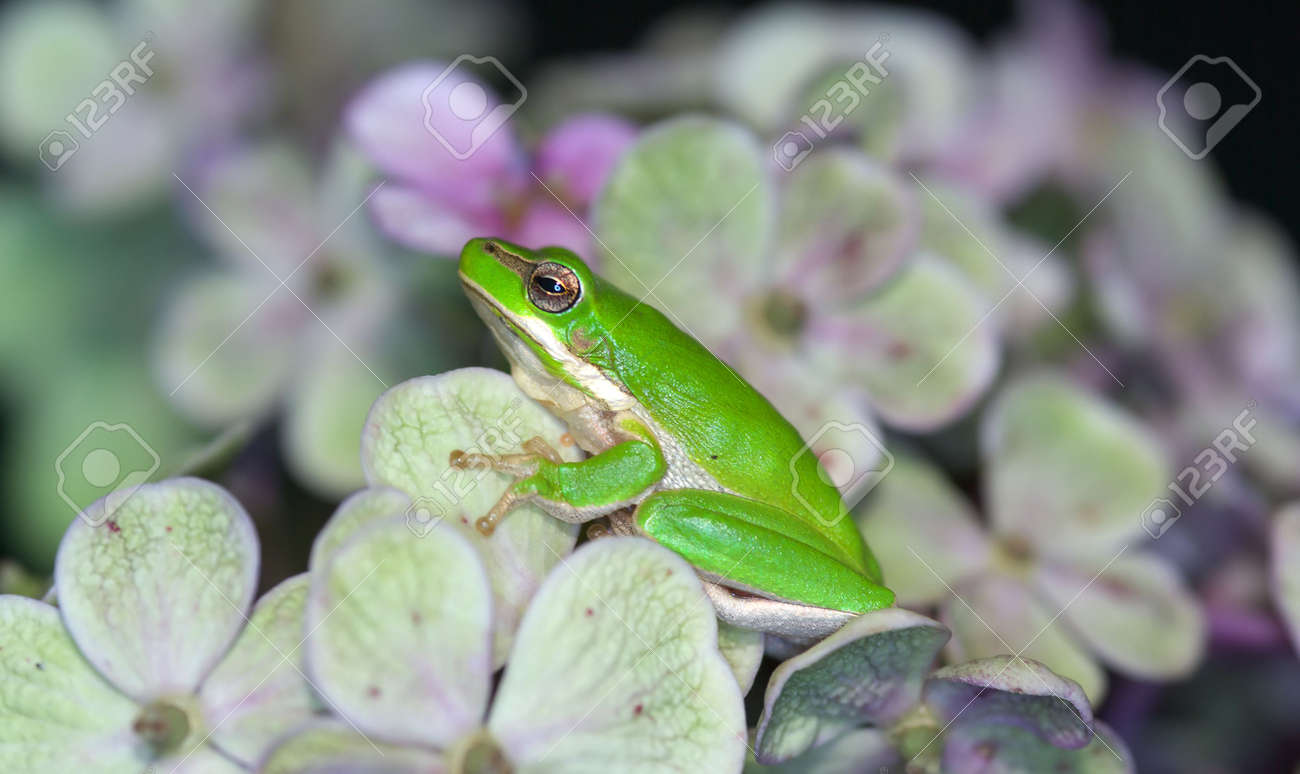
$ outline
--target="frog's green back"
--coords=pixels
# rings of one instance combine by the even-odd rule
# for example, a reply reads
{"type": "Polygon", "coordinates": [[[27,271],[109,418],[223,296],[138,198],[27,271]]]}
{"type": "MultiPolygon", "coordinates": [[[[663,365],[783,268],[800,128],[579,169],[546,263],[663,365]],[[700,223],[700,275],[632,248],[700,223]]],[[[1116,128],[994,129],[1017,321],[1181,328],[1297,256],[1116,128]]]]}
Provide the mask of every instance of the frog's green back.
{"type": "Polygon", "coordinates": [[[626,387],[660,425],[673,434],[689,456],[725,487],[790,511],[822,530],[843,549],[845,556],[876,581],[880,580],[879,566],[866,548],[852,518],[846,517],[827,527],[843,507],[837,490],[821,479],[815,455],[805,450],[805,440],[768,400],[695,339],[672,324],[662,313],[600,279],[592,297],[597,300],[595,312],[603,331],[588,331],[590,338],[600,342],[587,358],[626,387]],[[823,518],[813,515],[793,494],[794,475],[799,476],[799,493],[823,518]],[[689,373],[690,379],[673,379],[665,374],[689,373]]]}

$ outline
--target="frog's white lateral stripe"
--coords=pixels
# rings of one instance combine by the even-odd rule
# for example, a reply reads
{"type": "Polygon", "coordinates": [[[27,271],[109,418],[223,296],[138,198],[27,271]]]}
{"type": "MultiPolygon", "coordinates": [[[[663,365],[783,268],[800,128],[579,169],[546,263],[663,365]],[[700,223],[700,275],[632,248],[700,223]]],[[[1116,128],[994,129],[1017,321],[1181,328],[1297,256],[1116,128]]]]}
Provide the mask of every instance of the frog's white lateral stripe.
{"type": "Polygon", "coordinates": [[[597,367],[578,358],[561,342],[552,330],[540,320],[511,315],[476,283],[461,274],[460,278],[464,286],[471,291],[476,298],[485,304],[497,314],[519,328],[538,346],[562,365],[565,371],[612,411],[626,410],[637,402],[623,387],[602,373],[597,367]]]}

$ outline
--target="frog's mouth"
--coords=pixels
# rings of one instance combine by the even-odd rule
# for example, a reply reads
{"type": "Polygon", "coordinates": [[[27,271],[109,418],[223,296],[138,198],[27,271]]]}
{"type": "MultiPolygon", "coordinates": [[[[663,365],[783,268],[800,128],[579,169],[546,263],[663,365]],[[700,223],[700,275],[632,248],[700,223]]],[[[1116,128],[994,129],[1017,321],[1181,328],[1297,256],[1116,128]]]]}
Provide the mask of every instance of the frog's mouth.
{"type": "Polygon", "coordinates": [[[479,286],[462,273],[460,279],[473,308],[489,329],[502,352],[514,366],[523,366],[528,361],[540,361],[536,354],[538,350],[550,352],[551,347],[559,344],[558,340],[551,343],[541,341],[533,332],[516,323],[498,303],[479,286]]]}

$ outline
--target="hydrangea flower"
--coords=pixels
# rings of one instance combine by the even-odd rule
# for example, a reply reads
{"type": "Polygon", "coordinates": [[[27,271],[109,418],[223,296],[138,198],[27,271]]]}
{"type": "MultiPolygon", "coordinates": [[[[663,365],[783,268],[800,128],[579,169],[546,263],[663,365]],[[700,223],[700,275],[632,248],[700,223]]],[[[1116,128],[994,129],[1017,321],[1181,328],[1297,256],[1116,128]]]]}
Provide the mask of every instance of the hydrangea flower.
{"type": "Polygon", "coordinates": [[[412,534],[422,535],[444,522],[479,551],[493,595],[491,607],[495,666],[503,664],[524,609],[547,573],[573,549],[579,529],[528,505],[515,510],[490,537],[483,537],[473,526],[474,520],[488,511],[512,481],[507,475],[489,471],[461,471],[448,464],[453,449],[493,454],[518,453],[524,440],[541,436],[571,462],[583,456],[559,420],[526,396],[506,373],[482,368],[466,368],[434,376],[417,377],[392,387],[375,402],[362,429],[362,466],[368,486],[345,500],[316,540],[310,567],[319,568],[324,556],[373,519],[404,512],[412,534]]]}
{"type": "Polygon", "coordinates": [[[1149,680],[1172,679],[1189,673],[1202,657],[1205,635],[1201,610],[1168,560],[1133,547],[1151,525],[1147,513],[1170,479],[1165,454],[1158,442],[1129,416],[1053,376],[1024,376],[1006,387],[984,418],[981,432],[982,484],[987,525],[981,524],[971,504],[939,472],[920,459],[901,456],[864,507],[854,515],[903,606],[939,605],[941,619],[954,631],[949,653],[955,662],[1010,653],[1026,656],[1079,683],[1095,703],[1105,692],[1105,677],[1098,660],[1127,675],[1149,680]]]}
{"type": "Polygon", "coordinates": [[[226,140],[266,101],[266,66],[247,50],[259,6],[246,0],[211,5],[173,0],[120,0],[106,6],[75,0],[57,3],[22,3],[9,8],[0,23],[0,143],[12,157],[41,172],[61,203],[81,211],[119,210],[165,193],[184,158],[201,146],[226,140]],[[126,62],[132,79],[117,87],[111,75],[126,62]],[[78,123],[64,119],[71,113],[78,123]]]}
{"type": "Polygon", "coordinates": [[[581,221],[614,161],[633,140],[637,131],[631,124],[608,115],[580,115],[565,121],[544,137],[531,157],[522,147],[510,119],[485,136],[481,134],[488,119],[466,119],[456,112],[461,94],[472,93],[484,102],[480,115],[514,109],[482,86],[463,61],[450,66],[434,62],[406,64],[377,78],[355,98],[344,116],[349,133],[375,165],[392,181],[373,196],[372,210],[380,226],[395,239],[411,247],[439,255],[456,256],[468,239],[488,234],[535,246],[560,245],[589,255],[590,236],[581,221]]]}
{"type": "Polygon", "coordinates": [[[241,506],[218,485],[183,477],[141,487],[128,496],[98,500],[70,527],[60,548],[54,579],[58,607],[18,596],[0,596],[0,768],[12,772],[85,771],[132,774],[147,770],[212,773],[245,771],[276,737],[311,718],[318,705],[298,666],[308,578],[297,575],[271,590],[250,610],[257,583],[259,546],[251,521],[241,506]]]}
{"type": "Polygon", "coordinates": [[[859,474],[871,467],[882,454],[871,425],[873,410],[894,426],[923,431],[941,425],[965,411],[990,383],[999,359],[993,328],[979,325],[981,299],[958,270],[940,257],[916,247],[920,219],[915,190],[895,173],[851,149],[829,149],[811,156],[786,175],[773,172],[754,135],[736,124],[698,116],[669,120],[648,130],[615,168],[596,205],[593,224],[604,255],[604,273],[628,292],[655,306],[710,347],[764,393],[812,441],[817,452],[833,447],[844,450],[859,474]]]}
{"type": "Polygon", "coordinates": [[[718,649],[714,611],[692,569],[678,556],[646,539],[610,537],[588,543],[551,571],[526,609],[501,681],[494,686],[492,588],[479,550],[446,521],[417,537],[398,511],[357,531],[313,569],[309,602],[307,660],[312,678],[360,734],[337,722],[311,727],[279,744],[259,770],[284,774],[342,767],[355,772],[401,772],[497,770],[739,771],[745,756],[746,734],[740,690],[718,649]]]}
{"type": "Polygon", "coordinates": [[[769,764],[748,767],[753,772],[915,771],[920,772],[1028,771],[1133,772],[1132,756],[1111,729],[1093,720],[1090,706],[1078,684],[1060,677],[1035,661],[1003,656],[930,670],[950,633],[936,622],[906,610],[892,608],[860,615],[833,635],[777,667],[768,684],[754,741],[757,760],[769,764]]]}
{"type": "Polygon", "coordinates": [[[1287,626],[1295,648],[1300,652],[1300,504],[1290,502],[1276,516],[1271,537],[1271,565],[1273,594],[1276,606],[1287,626]]]}
{"type": "Polygon", "coordinates": [[[224,266],[177,289],[161,321],[155,354],[161,386],[186,414],[204,425],[220,427],[244,419],[260,419],[282,406],[286,415],[282,439],[290,466],[306,484],[325,495],[340,496],[362,485],[356,444],[366,411],[397,369],[389,327],[401,299],[394,268],[381,261],[382,251],[354,214],[364,200],[365,165],[344,146],[339,146],[317,182],[303,157],[287,144],[268,143],[234,149],[209,159],[180,193],[200,235],[213,247],[224,266]]]}

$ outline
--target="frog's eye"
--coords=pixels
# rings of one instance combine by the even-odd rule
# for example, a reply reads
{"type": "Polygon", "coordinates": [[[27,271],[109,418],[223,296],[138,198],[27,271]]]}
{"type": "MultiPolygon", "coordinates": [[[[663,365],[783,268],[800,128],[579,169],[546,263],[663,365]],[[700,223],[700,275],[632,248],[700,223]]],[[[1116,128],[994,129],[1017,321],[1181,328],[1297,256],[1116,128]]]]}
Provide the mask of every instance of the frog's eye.
{"type": "Polygon", "coordinates": [[[577,301],[581,293],[581,284],[576,274],[569,268],[560,264],[549,262],[538,265],[533,271],[528,282],[528,299],[539,309],[553,313],[563,312],[571,308],[577,301]]]}

